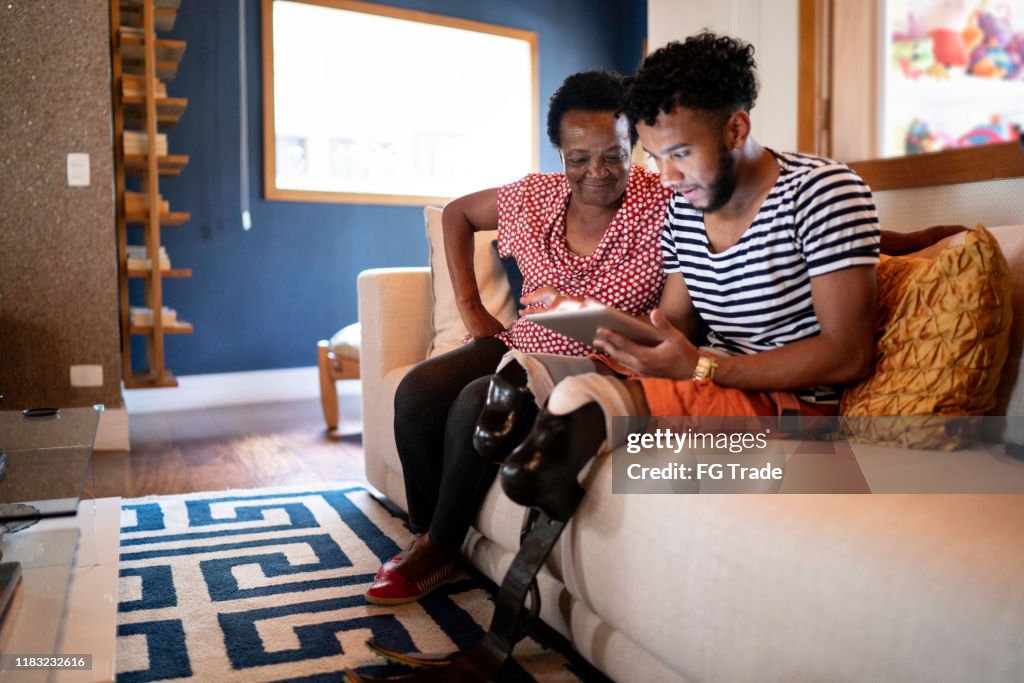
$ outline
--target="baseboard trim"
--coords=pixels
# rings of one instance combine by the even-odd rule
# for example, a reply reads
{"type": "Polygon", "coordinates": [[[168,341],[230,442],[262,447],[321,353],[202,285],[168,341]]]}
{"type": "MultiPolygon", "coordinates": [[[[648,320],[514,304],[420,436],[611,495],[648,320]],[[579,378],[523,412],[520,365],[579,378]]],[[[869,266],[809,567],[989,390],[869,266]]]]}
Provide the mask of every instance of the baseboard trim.
{"type": "Polygon", "coordinates": [[[94,451],[129,451],[129,425],[127,408],[114,409],[105,409],[100,414],[94,447],[94,451]]]}
{"type": "MultiPolygon", "coordinates": [[[[317,366],[305,367],[243,372],[178,376],[178,388],[140,389],[123,390],[124,400],[128,413],[133,414],[190,410],[222,406],[319,398],[319,380],[317,366]]],[[[360,390],[359,380],[343,380],[336,383],[339,395],[358,394],[360,390]]]]}

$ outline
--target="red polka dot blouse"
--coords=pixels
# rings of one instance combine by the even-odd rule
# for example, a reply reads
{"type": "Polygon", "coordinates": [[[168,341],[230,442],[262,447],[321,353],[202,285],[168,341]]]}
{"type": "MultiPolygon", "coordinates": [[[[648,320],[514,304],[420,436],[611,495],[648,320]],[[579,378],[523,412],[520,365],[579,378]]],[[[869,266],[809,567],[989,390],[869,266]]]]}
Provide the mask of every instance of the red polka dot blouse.
{"type": "MultiPolygon", "coordinates": [[[[658,303],[664,279],[660,236],[671,192],[660,185],[658,174],[632,166],[623,202],[594,252],[583,257],[568,250],[565,238],[565,213],[571,190],[563,173],[531,174],[514,183],[501,187],[498,194],[498,252],[503,257],[513,256],[523,274],[523,294],[548,284],[566,295],[591,298],[632,315],[647,315],[658,303]]],[[[592,352],[592,348],[519,317],[506,331],[496,335],[510,347],[527,352],[582,356],[592,352]]],[[[543,309],[539,304],[528,310],[543,309]]]]}

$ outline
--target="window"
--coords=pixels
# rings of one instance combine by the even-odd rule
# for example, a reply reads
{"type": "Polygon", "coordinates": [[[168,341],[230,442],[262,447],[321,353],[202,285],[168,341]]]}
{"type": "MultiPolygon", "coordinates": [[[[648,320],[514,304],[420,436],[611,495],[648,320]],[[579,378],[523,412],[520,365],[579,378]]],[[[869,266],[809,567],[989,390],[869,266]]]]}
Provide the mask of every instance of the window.
{"type": "Polygon", "coordinates": [[[537,168],[539,115],[536,35],[532,32],[348,0],[263,0],[264,138],[265,197],[280,200],[424,205],[511,181],[537,168]]]}

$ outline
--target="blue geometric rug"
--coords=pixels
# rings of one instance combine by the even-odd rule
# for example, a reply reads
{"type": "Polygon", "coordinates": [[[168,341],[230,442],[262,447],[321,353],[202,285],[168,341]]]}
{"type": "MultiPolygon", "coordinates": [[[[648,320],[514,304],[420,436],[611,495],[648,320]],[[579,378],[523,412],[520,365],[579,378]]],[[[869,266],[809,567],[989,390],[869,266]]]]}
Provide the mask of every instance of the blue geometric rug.
{"type": "MultiPolygon", "coordinates": [[[[466,574],[417,603],[395,607],[372,606],[362,598],[381,562],[398,552],[412,537],[406,526],[359,485],[342,485],[218,492],[124,500],[122,504],[119,597],[118,680],[127,683],[146,681],[335,681],[346,667],[381,676],[409,671],[374,656],[363,644],[370,635],[393,648],[442,653],[478,643],[494,611],[488,592],[466,574]]],[[[582,679],[565,658],[533,636],[521,641],[502,681],[576,682],[582,679]]]]}

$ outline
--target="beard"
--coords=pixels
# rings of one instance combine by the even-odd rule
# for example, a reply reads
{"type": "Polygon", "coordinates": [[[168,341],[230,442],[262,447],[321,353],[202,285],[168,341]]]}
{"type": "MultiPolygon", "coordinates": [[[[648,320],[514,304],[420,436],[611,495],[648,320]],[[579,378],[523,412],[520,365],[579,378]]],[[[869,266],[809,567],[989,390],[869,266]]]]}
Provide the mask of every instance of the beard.
{"type": "Polygon", "coordinates": [[[708,203],[703,207],[694,207],[705,213],[711,213],[720,209],[728,203],[733,195],[737,185],[736,162],[726,146],[722,144],[719,149],[718,170],[713,180],[708,187],[708,203]]]}

